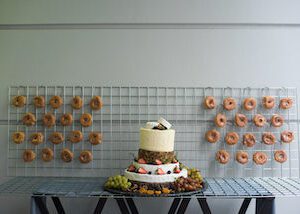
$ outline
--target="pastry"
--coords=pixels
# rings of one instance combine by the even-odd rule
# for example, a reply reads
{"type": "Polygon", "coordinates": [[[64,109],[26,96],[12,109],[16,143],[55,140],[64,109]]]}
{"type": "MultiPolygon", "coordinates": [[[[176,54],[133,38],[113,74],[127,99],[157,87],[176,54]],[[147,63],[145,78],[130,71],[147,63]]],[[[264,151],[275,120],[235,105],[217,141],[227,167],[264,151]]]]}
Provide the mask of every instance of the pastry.
{"type": "Polygon", "coordinates": [[[60,121],[63,126],[67,126],[71,125],[73,121],[73,117],[72,114],[68,113],[66,113],[62,115],[60,119],[60,121]]]}
{"type": "Polygon", "coordinates": [[[50,113],[46,113],[43,117],[42,119],[44,126],[48,127],[49,128],[55,125],[56,121],[56,118],[54,114],[50,113]]]}
{"type": "Polygon", "coordinates": [[[278,106],[282,109],[288,109],[292,107],[293,103],[293,102],[292,98],[288,98],[289,97],[285,98],[282,98],[280,101],[280,105],[278,106]]]}
{"type": "Polygon", "coordinates": [[[238,151],[236,154],[236,158],[237,162],[242,163],[240,164],[244,164],[248,163],[248,157],[249,159],[248,154],[248,153],[244,151],[238,151]]]}
{"type": "Polygon", "coordinates": [[[90,152],[92,151],[86,150],[85,150],[81,152],[79,157],[79,161],[82,163],[88,163],[92,161],[93,157],[92,153],[90,152]]]}
{"type": "Polygon", "coordinates": [[[55,132],[51,133],[49,137],[49,141],[53,143],[54,144],[59,144],[63,142],[64,141],[64,137],[62,133],[58,132],[55,132]]]}
{"type": "Polygon", "coordinates": [[[44,137],[43,133],[39,132],[35,132],[37,133],[32,133],[30,137],[30,141],[33,145],[37,145],[43,143],[44,141],[44,137]]]}
{"type": "Polygon", "coordinates": [[[228,97],[223,100],[223,105],[224,109],[230,111],[236,108],[236,101],[235,99],[231,97],[228,97]]]}
{"type": "Polygon", "coordinates": [[[253,155],[253,161],[258,165],[262,165],[266,163],[268,159],[268,156],[263,152],[255,152],[253,155]]]}
{"type": "Polygon", "coordinates": [[[92,125],[92,115],[88,113],[83,113],[80,118],[80,122],[83,127],[88,127],[92,125]]]}
{"type": "Polygon", "coordinates": [[[215,118],[214,121],[216,126],[220,127],[221,128],[225,127],[226,125],[227,119],[225,115],[226,114],[218,113],[215,118]]]}
{"type": "Polygon", "coordinates": [[[23,124],[27,126],[31,126],[35,125],[36,121],[36,118],[34,114],[30,113],[26,113],[23,117],[22,122],[23,120],[23,124]]]}
{"type": "Polygon", "coordinates": [[[43,148],[42,151],[42,160],[46,162],[48,162],[52,160],[53,160],[54,156],[54,153],[52,149],[50,148],[43,148]]]}
{"type": "Polygon", "coordinates": [[[42,96],[34,96],[33,101],[33,105],[37,108],[41,108],[45,107],[45,98],[42,96]]]}
{"type": "Polygon", "coordinates": [[[243,136],[243,144],[248,147],[253,147],[256,143],[256,138],[254,134],[250,133],[245,133],[243,136]]]}
{"type": "Polygon", "coordinates": [[[271,119],[271,125],[274,127],[280,127],[282,126],[284,122],[284,118],[280,115],[276,114],[274,114],[271,119]]]}
{"type": "Polygon", "coordinates": [[[79,130],[73,130],[70,134],[69,140],[71,141],[69,142],[76,143],[77,143],[83,140],[83,135],[81,131],[79,130]]]}
{"type": "Polygon", "coordinates": [[[92,110],[100,110],[102,108],[103,104],[102,100],[100,96],[95,96],[91,99],[90,104],[90,106],[92,110]]]}
{"type": "Polygon", "coordinates": [[[216,101],[214,97],[212,96],[208,96],[206,97],[205,98],[203,103],[205,107],[205,108],[210,109],[214,109],[216,106],[216,101]]]}
{"type": "Polygon", "coordinates": [[[220,134],[217,130],[213,129],[214,130],[210,130],[206,132],[205,137],[208,142],[213,143],[217,143],[215,142],[219,141],[220,137],[220,134]]]}
{"type": "Polygon", "coordinates": [[[26,98],[25,96],[21,96],[19,95],[12,98],[12,105],[16,107],[24,107],[26,104],[26,98]]]}
{"type": "Polygon", "coordinates": [[[270,132],[265,132],[264,134],[263,132],[262,138],[262,142],[267,145],[271,145],[275,144],[276,140],[276,138],[274,134],[270,132]]]}
{"type": "Polygon", "coordinates": [[[248,119],[244,114],[238,113],[235,115],[235,124],[239,127],[243,127],[247,126],[248,122],[248,119]]]}
{"type": "Polygon", "coordinates": [[[294,139],[294,133],[291,131],[288,130],[286,131],[281,132],[281,141],[285,143],[291,143],[294,139]]]}
{"type": "Polygon", "coordinates": [[[77,110],[82,108],[83,104],[82,98],[79,96],[74,96],[71,101],[71,105],[74,109],[78,109],[77,110]]]}
{"type": "Polygon", "coordinates": [[[238,143],[239,139],[239,135],[235,132],[228,132],[225,137],[225,140],[228,145],[234,145],[238,143]]]}
{"type": "Polygon", "coordinates": [[[256,105],[256,99],[252,97],[248,97],[250,98],[246,98],[243,103],[243,106],[245,110],[250,111],[254,109],[255,109],[256,105]]]}
{"type": "Polygon", "coordinates": [[[271,96],[264,96],[262,100],[262,104],[264,108],[268,109],[272,109],[275,105],[275,98],[271,96]]]}
{"type": "Polygon", "coordinates": [[[19,144],[23,143],[25,140],[25,133],[21,131],[17,131],[12,134],[12,139],[14,143],[19,144]]]}
{"type": "Polygon", "coordinates": [[[88,137],[89,141],[92,145],[97,145],[101,143],[102,141],[102,134],[99,132],[97,132],[93,131],[95,132],[90,132],[88,137]]]}
{"type": "Polygon", "coordinates": [[[283,150],[278,150],[274,152],[274,158],[277,162],[282,163],[284,163],[287,159],[287,155],[285,151],[283,150]]]}
{"type": "Polygon", "coordinates": [[[264,126],[266,122],[266,118],[262,115],[260,114],[256,114],[253,119],[254,124],[258,127],[262,127],[264,126]]]}
{"type": "Polygon", "coordinates": [[[64,162],[68,162],[67,163],[72,161],[73,159],[73,152],[72,152],[68,149],[66,148],[62,150],[61,153],[61,158],[64,162]]]}
{"type": "Polygon", "coordinates": [[[216,154],[216,159],[219,163],[224,164],[228,163],[230,158],[230,157],[229,153],[225,150],[219,150],[216,154]]]}
{"type": "Polygon", "coordinates": [[[23,153],[23,158],[24,162],[32,162],[36,157],[36,155],[34,151],[29,149],[26,149],[23,153]]]}
{"type": "Polygon", "coordinates": [[[49,102],[50,106],[54,109],[58,109],[63,103],[63,99],[59,96],[56,95],[51,97],[49,102]]]}

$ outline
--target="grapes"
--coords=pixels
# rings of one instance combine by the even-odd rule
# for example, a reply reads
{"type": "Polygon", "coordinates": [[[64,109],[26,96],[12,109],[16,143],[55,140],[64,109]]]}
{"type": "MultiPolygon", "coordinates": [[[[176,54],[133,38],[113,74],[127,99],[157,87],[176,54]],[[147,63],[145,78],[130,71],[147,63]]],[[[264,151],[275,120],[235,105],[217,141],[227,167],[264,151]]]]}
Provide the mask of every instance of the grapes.
{"type": "Polygon", "coordinates": [[[191,179],[198,180],[200,182],[204,181],[203,180],[203,179],[199,171],[195,168],[192,168],[188,170],[188,177],[193,178],[191,179]]]}
{"type": "Polygon", "coordinates": [[[115,176],[109,177],[105,184],[106,189],[107,188],[118,189],[125,191],[126,190],[132,185],[125,176],[117,175],[115,176]]]}

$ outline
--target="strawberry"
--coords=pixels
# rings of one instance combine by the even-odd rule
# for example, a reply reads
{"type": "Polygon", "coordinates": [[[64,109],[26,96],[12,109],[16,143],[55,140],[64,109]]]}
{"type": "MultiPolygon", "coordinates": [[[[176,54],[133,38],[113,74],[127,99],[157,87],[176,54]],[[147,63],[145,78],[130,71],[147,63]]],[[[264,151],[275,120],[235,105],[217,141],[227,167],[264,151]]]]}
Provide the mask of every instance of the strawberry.
{"type": "Polygon", "coordinates": [[[130,165],[127,170],[130,172],[135,172],[136,169],[134,165],[130,165]]]}
{"type": "Polygon", "coordinates": [[[157,165],[161,165],[162,163],[162,161],[161,161],[157,159],[156,158],[155,162],[157,165]]]}
{"type": "Polygon", "coordinates": [[[180,173],[180,171],[179,167],[175,167],[174,169],[174,173],[178,173],[176,174],[180,173]]]}
{"type": "Polygon", "coordinates": [[[138,161],[138,163],[142,164],[146,164],[147,162],[142,158],[141,157],[138,161]]]}
{"type": "Polygon", "coordinates": [[[166,173],[160,168],[158,168],[156,172],[158,175],[164,175],[166,173]]]}
{"type": "Polygon", "coordinates": [[[143,168],[139,168],[138,171],[138,173],[143,174],[147,174],[147,171],[143,168]]]}

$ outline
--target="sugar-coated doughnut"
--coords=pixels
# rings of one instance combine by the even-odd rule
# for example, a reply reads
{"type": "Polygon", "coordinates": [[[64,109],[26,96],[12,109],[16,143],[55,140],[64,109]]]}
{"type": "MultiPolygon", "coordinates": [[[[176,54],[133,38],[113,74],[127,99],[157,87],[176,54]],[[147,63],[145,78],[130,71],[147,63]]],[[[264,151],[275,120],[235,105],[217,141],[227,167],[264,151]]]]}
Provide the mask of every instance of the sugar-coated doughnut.
{"type": "Polygon", "coordinates": [[[225,142],[229,145],[234,145],[238,143],[239,139],[239,135],[235,132],[228,132],[225,137],[225,142]]]}
{"type": "Polygon", "coordinates": [[[214,130],[210,130],[206,132],[205,137],[208,142],[213,143],[217,143],[215,142],[219,141],[220,137],[220,134],[217,130],[213,129],[214,130]]]}
{"type": "Polygon", "coordinates": [[[37,145],[43,143],[44,141],[44,137],[43,133],[39,132],[34,132],[36,133],[32,133],[30,137],[30,141],[33,145],[37,145]]]}
{"type": "Polygon", "coordinates": [[[245,133],[243,136],[243,145],[247,146],[248,147],[253,147],[256,143],[256,138],[254,134],[250,133],[245,133]]]}
{"type": "Polygon", "coordinates": [[[280,101],[280,105],[278,106],[282,109],[288,109],[292,107],[293,103],[293,102],[292,98],[286,97],[288,98],[282,98],[280,101]]]}
{"type": "Polygon", "coordinates": [[[54,156],[54,153],[52,149],[50,148],[43,148],[42,151],[42,160],[46,162],[48,162],[52,160],[53,160],[54,156]]]}
{"type": "Polygon", "coordinates": [[[45,107],[45,98],[42,96],[34,96],[33,101],[33,105],[37,108],[41,108],[45,107]]]}
{"type": "Polygon", "coordinates": [[[225,109],[229,111],[230,111],[236,108],[236,101],[235,99],[231,97],[228,97],[223,100],[223,105],[224,109],[225,109]]]}
{"type": "Polygon", "coordinates": [[[90,104],[90,106],[92,110],[100,110],[102,108],[103,104],[102,100],[100,96],[95,96],[91,99],[90,104]]]}
{"type": "Polygon", "coordinates": [[[245,98],[243,104],[244,109],[248,111],[250,111],[254,109],[255,109],[256,105],[256,99],[252,97],[247,97],[249,98],[245,98]]]}
{"type": "Polygon", "coordinates": [[[55,132],[51,133],[49,137],[49,141],[53,143],[54,144],[59,144],[63,142],[64,141],[64,137],[62,133],[58,132],[55,132]]]}
{"type": "Polygon", "coordinates": [[[29,126],[35,125],[36,121],[36,119],[35,115],[29,112],[30,113],[26,113],[23,117],[22,121],[24,125],[29,126]]]}
{"type": "Polygon", "coordinates": [[[264,126],[266,122],[266,118],[262,115],[260,114],[256,114],[253,119],[254,124],[258,127],[262,127],[264,126]]]}
{"type": "Polygon", "coordinates": [[[214,121],[216,126],[220,127],[221,128],[225,127],[226,125],[227,119],[225,115],[226,114],[218,113],[215,118],[214,121]]]}
{"type": "Polygon", "coordinates": [[[224,164],[228,163],[228,162],[230,158],[230,154],[225,150],[219,150],[216,154],[216,159],[219,163],[224,164]]]}
{"type": "Polygon", "coordinates": [[[17,95],[19,96],[14,96],[12,99],[12,105],[16,107],[24,107],[26,104],[26,100],[27,100],[25,96],[17,95]]]}
{"type": "Polygon", "coordinates": [[[88,127],[92,125],[92,115],[88,113],[83,113],[80,118],[80,122],[83,127],[88,127]]]}
{"type": "Polygon", "coordinates": [[[62,97],[55,95],[56,96],[52,96],[49,101],[50,106],[54,109],[58,109],[63,103],[63,101],[62,97]]]}
{"type": "Polygon", "coordinates": [[[262,165],[266,163],[268,159],[268,157],[266,153],[262,152],[255,152],[253,155],[253,161],[258,165],[262,165]]]}
{"type": "Polygon", "coordinates": [[[276,138],[274,134],[270,132],[266,132],[262,134],[262,142],[267,145],[271,145],[275,144],[276,140],[276,138]]]}
{"type": "Polygon", "coordinates": [[[24,150],[23,154],[23,158],[24,162],[32,162],[36,157],[36,155],[34,151],[29,149],[25,149],[27,150],[24,150]]]}
{"type": "Polygon", "coordinates": [[[42,119],[44,126],[48,127],[49,128],[55,125],[56,121],[56,118],[54,114],[50,113],[46,113],[43,117],[42,119]]]}
{"type": "Polygon", "coordinates": [[[262,99],[262,104],[264,108],[268,109],[272,109],[275,105],[275,98],[271,96],[264,96],[262,99]]]}
{"type": "Polygon", "coordinates": [[[247,119],[246,115],[239,113],[238,112],[235,116],[235,124],[239,127],[245,127],[248,123],[248,117],[247,119]]]}
{"type": "Polygon", "coordinates": [[[99,132],[92,131],[94,132],[90,132],[88,137],[89,141],[92,145],[97,145],[101,143],[102,141],[102,134],[99,132]]]}
{"type": "Polygon", "coordinates": [[[77,110],[82,108],[83,102],[81,97],[79,96],[74,96],[71,101],[71,105],[74,109],[78,109],[77,110]]]}
{"type": "Polygon", "coordinates": [[[283,150],[278,150],[274,152],[274,158],[277,162],[282,163],[284,163],[287,159],[287,155],[285,151],[283,150]]]}
{"type": "Polygon", "coordinates": [[[238,151],[236,154],[236,158],[237,162],[242,163],[240,164],[244,164],[248,163],[248,158],[249,160],[248,153],[244,151],[238,151]]]}
{"type": "Polygon", "coordinates": [[[88,163],[92,161],[93,157],[92,152],[88,150],[85,150],[81,152],[79,158],[80,162],[83,163],[88,163]]]}
{"type": "Polygon", "coordinates": [[[281,115],[275,114],[271,117],[271,125],[274,127],[280,127],[282,126],[284,122],[284,119],[281,115]]]}
{"type": "Polygon", "coordinates": [[[71,162],[73,159],[73,151],[72,153],[69,149],[65,148],[61,151],[61,159],[65,162],[71,162]]]}
{"type": "Polygon", "coordinates": [[[78,143],[78,142],[82,141],[83,137],[83,135],[81,131],[79,130],[75,130],[71,131],[69,138],[70,142],[74,143],[78,143]]]}
{"type": "Polygon", "coordinates": [[[62,115],[60,119],[60,121],[63,126],[67,126],[71,125],[73,121],[73,117],[72,114],[68,113],[66,113],[62,115]]]}
{"type": "Polygon", "coordinates": [[[288,130],[281,132],[281,141],[285,143],[291,143],[294,139],[294,133],[291,131],[288,130]]]}
{"type": "Polygon", "coordinates": [[[212,96],[208,96],[206,97],[205,98],[203,103],[205,107],[205,108],[210,109],[214,109],[216,106],[216,101],[214,97],[212,96]]]}
{"type": "Polygon", "coordinates": [[[12,136],[12,141],[17,144],[20,144],[24,142],[25,140],[25,133],[20,131],[17,131],[13,133],[12,136]]]}

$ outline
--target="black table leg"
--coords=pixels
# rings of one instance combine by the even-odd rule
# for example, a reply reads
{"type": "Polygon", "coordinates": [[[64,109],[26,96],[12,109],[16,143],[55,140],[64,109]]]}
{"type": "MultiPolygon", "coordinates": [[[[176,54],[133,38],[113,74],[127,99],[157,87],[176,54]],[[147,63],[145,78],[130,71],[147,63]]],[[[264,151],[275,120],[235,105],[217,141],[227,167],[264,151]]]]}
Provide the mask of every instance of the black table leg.
{"type": "Polygon", "coordinates": [[[181,200],[181,198],[174,198],[174,199],[170,208],[168,212],[168,214],[175,214],[176,211],[178,207],[181,200]]]}
{"type": "Polygon", "coordinates": [[[40,212],[40,213],[45,214],[49,214],[49,213],[46,203],[46,197],[42,196],[33,196],[35,202],[40,212]]]}
{"type": "Polygon", "coordinates": [[[211,214],[211,212],[207,202],[206,198],[197,198],[199,204],[201,208],[203,213],[206,214],[211,214]]]}
{"type": "Polygon", "coordinates": [[[179,214],[184,214],[191,199],[192,198],[183,198],[177,212],[179,214]]]}
{"type": "Polygon", "coordinates": [[[273,197],[269,197],[265,198],[257,198],[256,201],[256,214],[274,214],[275,212],[275,198],[273,197]]]}
{"type": "Polygon", "coordinates": [[[98,202],[94,211],[94,214],[101,214],[102,211],[107,200],[107,198],[99,198],[98,202]]]}
{"type": "Polygon", "coordinates": [[[125,200],[124,198],[115,198],[115,200],[116,200],[120,210],[122,214],[129,214],[129,211],[126,205],[125,200]]]}
{"type": "Polygon", "coordinates": [[[248,208],[251,201],[251,198],[245,198],[242,204],[238,213],[241,214],[245,214],[248,208]]]}
{"type": "Polygon", "coordinates": [[[51,197],[54,204],[56,208],[58,214],[65,214],[64,208],[63,207],[61,203],[59,198],[57,197],[51,197]]]}
{"type": "Polygon", "coordinates": [[[138,214],[138,211],[136,206],[132,198],[126,198],[127,203],[130,210],[132,214],[138,214]]]}

